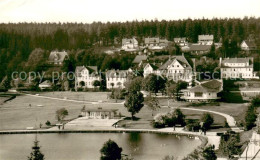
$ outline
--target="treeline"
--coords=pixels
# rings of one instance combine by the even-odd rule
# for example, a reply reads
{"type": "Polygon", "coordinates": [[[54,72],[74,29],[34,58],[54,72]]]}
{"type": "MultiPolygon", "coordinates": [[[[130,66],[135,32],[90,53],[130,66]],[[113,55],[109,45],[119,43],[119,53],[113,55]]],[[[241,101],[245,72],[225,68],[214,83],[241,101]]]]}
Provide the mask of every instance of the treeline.
{"type": "MultiPolygon", "coordinates": [[[[190,42],[197,42],[199,34],[213,34],[216,42],[219,42],[222,38],[223,48],[228,48],[223,51],[223,56],[236,56],[232,53],[228,52],[229,44],[235,46],[250,35],[255,35],[258,39],[260,35],[260,18],[251,17],[251,18],[246,17],[243,19],[237,19],[233,18],[229,19],[195,19],[164,21],[166,20],[159,21],[155,20],[147,21],[117,22],[107,23],[95,22],[90,24],[76,23],[17,23],[0,24],[0,70],[3,71],[0,75],[0,79],[10,71],[11,71],[23,68],[24,64],[28,59],[31,52],[37,47],[49,52],[56,49],[61,50],[73,51],[78,51],[82,49],[89,51],[95,46],[105,46],[119,44],[120,46],[122,38],[135,36],[139,41],[146,37],[157,37],[166,38],[172,41],[174,37],[187,37],[190,42]]],[[[119,68],[126,68],[127,65],[117,64],[116,61],[113,65],[119,68]]],[[[84,63],[82,58],[80,62],[76,61],[78,64],[84,63]]]]}

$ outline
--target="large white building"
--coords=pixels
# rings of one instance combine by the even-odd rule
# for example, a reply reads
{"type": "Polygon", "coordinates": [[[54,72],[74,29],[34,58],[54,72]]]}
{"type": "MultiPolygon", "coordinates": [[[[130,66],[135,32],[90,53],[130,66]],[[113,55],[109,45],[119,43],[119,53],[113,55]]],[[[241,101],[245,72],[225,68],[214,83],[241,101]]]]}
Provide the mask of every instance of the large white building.
{"type": "Polygon", "coordinates": [[[124,51],[129,51],[136,50],[138,47],[138,41],[134,38],[129,38],[131,39],[125,38],[123,39],[122,40],[122,49],[126,50],[124,51]]]}
{"type": "Polygon", "coordinates": [[[253,57],[248,57],[246,58],[223,58],[225,59],[220,58],[221,76],[222,79],[259,79],[259,78],[254,71],[253,62],[253,57]]]}
{"type": "Polygon", "coordinates": [[[183,80],[181,81],[191,82],[193,74],[191,65],[189,63],[185,57],[182,55],[180,56],[175,56],[169,57],[168,61],[167,61],[163,64],[155,64],[147,63],[144,68],[144,77],[149,76],[147,75],[152,74],[161,75],[173,80],[176,81],[183,80]]]}
{"type": "Polygon", "coordinates": [[[75,76],[75,88],[95,88],[94,84],[93,86],[94,81],[101,81],[101,77],[98,73],[97,66],[78,66],[76,67],[75,76]]]}
{"type": "Polygon", "coordinates": [[[212,45],[214,41],[214,36],[212,35],[199,35],[198,38],[198,43],[202,45],[212,45]]]}
{"type": "Polygon", "coordinates": [[[126,82],[128,73],[128,70],[108,70],[106,73],[106,86],[108,89],[117,88],[125,88],[124,83],[126,82]]]}

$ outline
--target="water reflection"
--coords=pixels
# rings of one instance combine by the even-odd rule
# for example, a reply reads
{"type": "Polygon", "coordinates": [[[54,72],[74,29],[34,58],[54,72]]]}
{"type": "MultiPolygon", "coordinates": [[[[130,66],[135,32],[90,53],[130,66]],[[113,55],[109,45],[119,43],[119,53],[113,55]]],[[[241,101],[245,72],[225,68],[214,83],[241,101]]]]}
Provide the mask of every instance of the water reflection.
{"type": "MultiPolygon", "coordinates": [[[[94,160],[100,158],[100,153],[99,151],[104,143],[109,139],[114,140],[119,146],[123,148],[123,153],[131,156],[137,160],[142,160],[161,159],[167,155],[181,156],[182,157],[188,154],[200,144],[199,140],[190,139],[184,136],[179,138],[173,135],[159,134],[137,133],[72,133],[68,134],[39,134],[38,138],[42,153],[46,156],[46,160],[70,160],[74,159],[81,160],[94,160]]],[[[17,160],[26,160],[31,150],[33,143],[35,135],[31,134],[23,135],[0,135],[0,159],[17,160]]]]}

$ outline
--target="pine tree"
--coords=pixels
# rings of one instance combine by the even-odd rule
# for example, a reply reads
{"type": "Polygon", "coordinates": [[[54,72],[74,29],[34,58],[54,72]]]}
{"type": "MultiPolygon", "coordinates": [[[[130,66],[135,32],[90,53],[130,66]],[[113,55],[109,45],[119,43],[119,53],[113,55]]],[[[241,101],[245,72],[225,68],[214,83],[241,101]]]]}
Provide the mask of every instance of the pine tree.
{"type": "Polygon", "coordinates": [[[34,146],[32,147],[32,151],[33,150],[28,158],[28,160],[44,160],[44,156],[41,152],[40,150],[40,146],[38,145],[39,141],[37,139],[37,134],[34,142],[34,146]]]}

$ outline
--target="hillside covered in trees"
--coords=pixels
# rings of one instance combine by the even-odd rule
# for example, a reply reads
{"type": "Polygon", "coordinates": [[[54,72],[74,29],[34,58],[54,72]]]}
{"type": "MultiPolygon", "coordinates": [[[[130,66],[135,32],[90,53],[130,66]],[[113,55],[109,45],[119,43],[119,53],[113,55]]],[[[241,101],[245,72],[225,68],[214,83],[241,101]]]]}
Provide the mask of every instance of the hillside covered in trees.
{"type": "MultiPolygon", "coordinates": [[[[190,42],[197,42],[199,34],[213,34],[215,42],[221,41],[224,47],[228,48],[228,45],[237,46],[242,40],[247,39],[249,35],[254,35],[256,39],[260,39],[260,18],[251,17],[251,18],[246,17],[242,19],[198,19],[192,20],[192,19],[168,21],[163,20],[161,21],[154,20],[150,21],[114,22],[103,23],[99,22],[95,22],[91,24],[75,23],[20,23],[16,24],[12,23],[6,24],[0,24],[0,81],[6,75],[15,70],[31,70],[34,63],[38,64],[33,57],[30,58],[30,54],[36,54],[43,53],[39,58],[46,58],[51,50],[65,50],[69,52],[74,65],[96,65],[103,70],[107,68],[126,69],[131,63],[131,61],[134,57],[130,55],[124,57],[116,55],[109,56],[102,53],[93,56],[93,46],[112,46],[121,43],[122,38],[135,36],[137,39],[141,40],[145,37],[157,37],[166,38],[171,41],[176,37],[187,37],[190,42]],[[35,49],[38,48],[37,53],[32,53],[35,49]]],[[[235,57],[236,53],[227,52],[227,48],[222,55],[232,57],[235,57]]],[[[41,63],[41,59],[37,60],[41,63]]]]}

